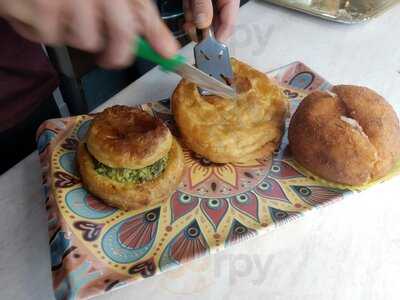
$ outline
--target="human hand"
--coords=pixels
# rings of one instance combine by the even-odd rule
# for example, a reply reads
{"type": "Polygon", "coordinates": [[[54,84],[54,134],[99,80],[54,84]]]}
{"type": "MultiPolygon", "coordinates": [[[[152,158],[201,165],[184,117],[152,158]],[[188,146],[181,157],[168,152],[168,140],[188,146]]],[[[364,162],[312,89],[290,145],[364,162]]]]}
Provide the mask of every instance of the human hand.
{"type": "Polygon", "coordinates": [[[178,50],[178,44],[171,33],[161,19],[157,9],[151,0],[67,0],[63,1],[45,0],[0,0],[0,15],[10,22],[16,31],[26,38],[36,42],[52,45],[66,45],[90,52],[97,53],[99,64],[105,67],[112,68],[125,67],[133,61],[133,45],[136,35],[143,35],[153,48],[163,56],[168,57],[172,56],[178,50]]]}
{"type": "Polygon", "coordinates": [[[183,0],[183,4],[185,15],[185,21],[184,30],[188,33],[192,40],[197,40],[196,32],[196,28],[203,29],[209,27],[213,21],[215,36],[219,41],[223,42],[227,40],[233,32],[234,27],[238,12],[240,3],[240,0],[218,0],[214,1],[216,6],[215,10],[218,14],[213,18],[213,0],[183,0]]]}

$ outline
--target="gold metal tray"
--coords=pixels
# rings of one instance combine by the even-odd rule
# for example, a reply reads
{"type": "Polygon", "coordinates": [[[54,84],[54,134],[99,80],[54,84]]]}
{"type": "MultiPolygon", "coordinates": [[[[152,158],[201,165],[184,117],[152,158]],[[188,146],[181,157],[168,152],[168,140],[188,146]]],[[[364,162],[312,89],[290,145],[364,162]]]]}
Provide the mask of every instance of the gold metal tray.
{"type": "Polygon", "coordinates": [[[364,22],[381,14],[399,2],[399,0],[263,0],[274,4],[293,9],[329,20],[337,22],[351,24],[364,22]]]}

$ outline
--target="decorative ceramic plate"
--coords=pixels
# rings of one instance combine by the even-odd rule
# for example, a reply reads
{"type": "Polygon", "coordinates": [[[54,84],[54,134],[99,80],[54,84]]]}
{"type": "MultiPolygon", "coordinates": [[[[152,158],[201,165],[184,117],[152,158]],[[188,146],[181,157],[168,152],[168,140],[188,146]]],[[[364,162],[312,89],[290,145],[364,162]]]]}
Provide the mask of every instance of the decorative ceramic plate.
{"type": "MultiPolygon", "coordinates": [[[[137,211],[126,212],[107,206],[90,194],[83,188],[75,166],[75,152],[78,142],[83,139],[91,121],[91,116],[79,116],[70,118],[50,120],[42,125],[37,134],[38,149],[43,170],[43,184],[45,191],[48,216],[53,283],[56,299],[83,299],[112,290],[134,281],[146,278],[199,257],[263,233],[271,226],[281,224],[321,205],[342,199],[352,189],[329,183],[315,177],[295,163],[288,150],[287,134],[285,134],[280,148],[272,158],[233,164],[214,164],[184,148],[186,168],[183,179],[177,191],[163,204],[137,211]]],[[[328,89],[330,84],[301,63],[294,63],[270,73],[282,86],[290,101],[292,113],[303,98],[311,91],[328,89]]],[[[142,109],[163,119],[172,131],[176,133],[169,107],[169,99],[143,105],[142,109]]],[[[397,167],[386,179],[400,173],[397,167]]]]}
{"type": "Polygon", "coordinates": [[[365,22],[383,13],[400,1],[397,0],[263,0],[278,5],[303,12],[332,21],[349,24],[365,22]]]}

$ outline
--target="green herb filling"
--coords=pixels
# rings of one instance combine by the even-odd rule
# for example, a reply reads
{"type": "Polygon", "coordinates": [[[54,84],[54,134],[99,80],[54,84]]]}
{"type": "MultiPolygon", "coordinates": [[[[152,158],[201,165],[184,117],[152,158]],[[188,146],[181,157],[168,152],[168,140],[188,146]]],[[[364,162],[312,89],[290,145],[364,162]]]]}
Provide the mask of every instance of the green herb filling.
{"type": "Polygon", "coordinates": [[[117,168],[113,168],[109,167],[98,161],[94,158],[95,169],[98,174],[105,176],[111,179],[121,183],[140,183],[151,180],[159,176],[163,172],[166,167],[167,163],[167,157],[164,157],[159,160],[153,164],[144,168],[140,169],[117,168]]]}

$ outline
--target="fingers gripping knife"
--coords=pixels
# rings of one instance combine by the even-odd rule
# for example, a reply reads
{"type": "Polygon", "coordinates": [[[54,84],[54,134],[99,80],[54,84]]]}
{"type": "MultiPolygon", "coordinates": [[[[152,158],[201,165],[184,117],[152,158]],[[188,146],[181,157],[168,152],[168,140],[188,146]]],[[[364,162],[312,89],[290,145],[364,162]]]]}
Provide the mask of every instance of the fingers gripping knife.
{"type": "MultiPolygon", "coordinates": [[[[196,67],[205,73],[225,84],[233,87],[233,81],[234,77],[231,65],[228,47],[224,44],[219,42],[215,39],[211,28],[206,29],[198,32],[200,42],[194,47],[194,54],[196,67]]],[[[200,93],[203,95],[209,95],[213,93],[203,88],[199,88],[200,93]]]]}

